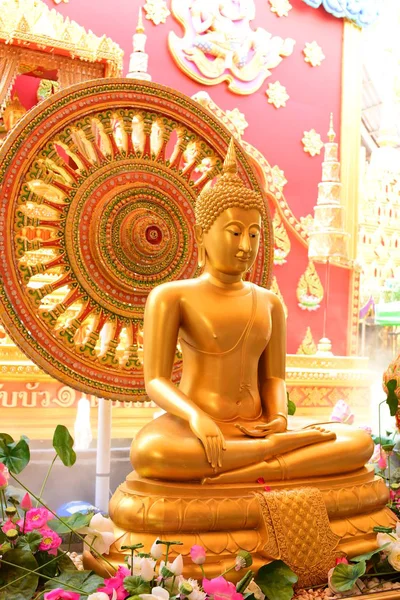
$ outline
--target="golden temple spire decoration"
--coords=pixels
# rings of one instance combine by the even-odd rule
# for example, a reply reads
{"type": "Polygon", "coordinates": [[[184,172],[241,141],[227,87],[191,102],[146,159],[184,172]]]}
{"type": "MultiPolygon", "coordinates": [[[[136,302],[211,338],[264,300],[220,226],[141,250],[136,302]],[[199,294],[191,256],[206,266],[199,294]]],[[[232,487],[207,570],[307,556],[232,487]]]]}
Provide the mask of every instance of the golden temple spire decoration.
{"type": "Polygon", "coordinates": [[[136,28],[136,33],[145,33],[145,31],[143,21],[143,14],[142,7],[139,7],[138,20],[138,22],[136,28]]]}
{"type": "Polygon", "coordinates": [[[331,111],[330,116],[330,124],[328,134],[328,139],[330,143],[333,143],[335,139],[336,135],[333,125],[333,114],[331,111]]]}
{"type": "Polygon", "coordinates": [[[234,143],[234,139],[235,138],[231,137],[226,156],[223,165],[223,174],[237,174],[237,163],[235,147],[234,143]]]}
{"type": "Polygon", "coordinates": [[[331,112],[328,136],[329,141],[324,144],[324,160],[322,164],[322,176],[321,181],[318,185],[318,194],[314,214],[313,226],[309,236],[309,246],[308,255],[310,259],[325,262],[332,260],[345,264],[348,260],[348,241],[349,235],[345,229],[345,209],[341,202],[340,162],[338,158],[338,143],[334,142],[336,135],[333,126],[333,116],[331,112]]]}
{"type": "Polygon", "coordinates": [[[128,78],[137,79],[147,81],[151,81],[151,76],[148,72],[148,55],[145,49],[147,38],[144,27],[143,18],[142,7],[139,7],[138,18],[135,32],[132,39],[133,45],[133,50],[130,56],[129,67],[129,71],[126,76],[128,78]]]}
{"type": "Polygon", "coordinates": [[[307,327],[306,333],[304,338],[297,351],[296,354],[309,355],[315,355],[317,351],[317,346],[315,343],[310,327],[307,327]]]}

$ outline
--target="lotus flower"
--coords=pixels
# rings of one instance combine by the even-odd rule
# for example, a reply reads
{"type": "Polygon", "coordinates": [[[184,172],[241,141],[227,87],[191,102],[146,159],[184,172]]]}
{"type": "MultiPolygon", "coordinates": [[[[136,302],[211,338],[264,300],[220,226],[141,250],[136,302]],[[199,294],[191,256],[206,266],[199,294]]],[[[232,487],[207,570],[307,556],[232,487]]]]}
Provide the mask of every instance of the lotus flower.
{"type": "Polygon", "coordinates": [[[108,518],[103,517],[100,512],[92,517],[88,527],[80,528],[77,533],[86,534],[85,543],[89,548],[91,547],[100,554],[107,554],[111,545],[115,541],[114,528],[112,521],[108,518]]]}
{"type": "Polygon", "coordinates": [[[6,466],[2,463],[0,463],[0,489],[7,487],[9,479],[9,472],[6,466]]]}
{"type": "Polygon", "coordinates": [[[80,594],[76,592],[68,591],[61,588],[56,588],[44,594],[44,600],[80,600],[80,594]]]}
{"type": "Polygon", "coordinates": [[[202,583],[203,588],[207,595],[212,595],[215,600],[243,600],[242,594],[238,593],[234,584],[227,581],[224,577],[220,576],[219,577],[209,580],[205,578],[202,583]]]}
{"type": "Polygon", "coordinates": [[[206,560],[206,551],[203,546],[197,545],[193,545],[190,550],[190,555],[193,562],[194,563],[198,565],[203,565],[206,560]]]}

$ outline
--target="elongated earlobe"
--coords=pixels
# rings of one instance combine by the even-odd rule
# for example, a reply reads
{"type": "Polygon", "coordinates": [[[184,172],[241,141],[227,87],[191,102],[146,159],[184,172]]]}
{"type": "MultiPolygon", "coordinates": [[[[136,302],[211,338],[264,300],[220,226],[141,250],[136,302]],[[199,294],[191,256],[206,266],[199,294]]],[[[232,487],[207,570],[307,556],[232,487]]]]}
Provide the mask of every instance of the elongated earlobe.
{"type": "Polygon", "coordinates": [[[198,245],[198,264],[199,268],[204,268],[206,260],[206,256],[205,249],[203,244],[199,244],[201,245],[198,245]]]}

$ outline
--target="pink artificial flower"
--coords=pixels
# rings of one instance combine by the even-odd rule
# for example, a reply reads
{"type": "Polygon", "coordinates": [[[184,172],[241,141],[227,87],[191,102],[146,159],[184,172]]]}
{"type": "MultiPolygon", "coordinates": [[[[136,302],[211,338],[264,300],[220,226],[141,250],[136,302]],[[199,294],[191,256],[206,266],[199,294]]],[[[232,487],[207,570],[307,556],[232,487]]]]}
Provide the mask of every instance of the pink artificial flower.
{"type": "Polygon", "coordinates": [[[383,453],[382,453],[378,461],[378,467],[383,470],[387,468],[388,464],[387,462],[386,455],[383,453]]]}
{"type": "Polygon", "coordinates": [[[6,532],[12,529],[16,529],[16,524],[10,519],[8,519],[2,526],[1,528],[4,533],[8,533],[6,532]]]}
{"type": "Polygon", "coordinates": [[[220,576],[219,577],[209,580],[205,578],[202,582],[202,586],[204,591],[206,592],[208,596],[213,596],[214,600],[243,600],[243,595],[236,591],[236,588],[234,584],[228,581],[224,577],[220,576]]]}
{"type": "Polygon", "coordinates": [[[39,545],[39,551],[50,551],[55,550],[61,545],[62,541],[59,535],[48,527],[43,527],[37,532],[42,535],[42,539],[39,545]]]}
{"type": "Polygon", "coordinates": [[[257,479],[257,483],[263,485],[264,485],[264,489],[266,492],[270,492],[272,488],[266,485],[265,484],[265,479],[262,477],[261,477],[257,479]]]}
{"type": "Polygon", "coordinates": [[[335,562],[336,565],[341,564],[349,564],[349,561],[344,557],[340,557],[342,558],[337,558],[335,562]]]}
{"type": "Polygon", "coordinates": [[[206,551],[203,546],[197,545],[193,545],[190,550],[190,555],[192,560],[194,564],[200,565],[204,564],[206,560],[206,551]]]}
{"type": "Polygon", "coordinates": [[[29,511],[32,507],[32,504],[31,499],[29,493],[26,493],[23,498],[20,505],[23,511],[25,512],[29,511]]]}
{"type": "Polygon", "coordinates": [[[65,590],[61,588],[56,588],[44,594],[44,600],[80,600],[80,593],[65,590]]]}
{"type": "Polygon", "coordinates": [[[97,592],[103,592],[107,594],[111,597],[113,597],[113,592],[115,591],[116,596],[115,600],[124,600],[130,595],[123,586],[123,582],[125,578],[131,575],[130,570],[120,565],[114,577],[104,580],[104,587],[98,588],[97,592]]]}
{"type": "Polygon", "coordinates": [[[0,489],[1,489],[5,488],[8,484],[9,476],[9,472],[6,466],[2,463],[0,463],[0,489]]]}
{"type": "Polygon", "coordinates": [[[29,532],[35,529],[40,529],[47,525],[47,521],[51,519],[52,517],[51,513],[45,508],[32,508],[26,512],[26,516],[24,533],[29,532]]]}

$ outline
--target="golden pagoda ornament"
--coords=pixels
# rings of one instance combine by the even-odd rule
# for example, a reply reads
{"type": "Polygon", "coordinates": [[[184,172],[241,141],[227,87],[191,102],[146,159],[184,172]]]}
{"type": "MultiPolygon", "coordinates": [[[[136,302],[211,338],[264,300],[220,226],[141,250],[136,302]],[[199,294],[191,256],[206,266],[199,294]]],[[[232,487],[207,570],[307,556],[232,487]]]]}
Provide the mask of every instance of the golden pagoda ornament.
{"type": "Polygon", "coordinates": [[[286,263],[286,258],[290,252],[291,246],[290,240],[281,218],[278,210],[276,210],[274,216],[272,224],[273,224],[274,238],[274,265],[282,265],[286,263]]]}
{"type": "Polygon", "coordinates": [[[299,307],[303,310],[306,310],[311,312],[319,309],[324,296],[324,290],[322,284],[312,261],[310,261],[305,272],[301,276],[299,280],[296,292],[299,307]]]}
{"type": "Polygon", "coordinates": [[[304,338],[297,351],[296,354],[307,355],[315,355],[317,352],[317,346],[315,343],[310,327],[307,327],[306,333],[304,338]]]}
{"type": "Polygon", "coordinates": [[[314,216],[313,225],[309,237],[309,246],[308,255],[311,260],[325,262],[333,259],[337,262],[346,263],[348,259],[348,240],[349,236],[344,227],[344,208],[341,203],[340,163],[338,159],[338,144],[334,141],[336,136],[333,126],[333,114],[330,118],[330,126],[328,134],[328,142],[324,144],[325,148],[324,162],[322,164],[322,180],[318,185],[318,194],[317,203],[314,209],[314,216]]]}
{"type": "Polygon", "coordinates": [[[129,71],[126,77],[128,78],[151,81],[151,75],[147,72],[148,64],[148,55],[145,51],[145,46],[147,38],[143,23],[142,9],[140,6],[139,11],[138,21],[135,34],[133,36],[133,51],[130,56],[129,71]]]}

